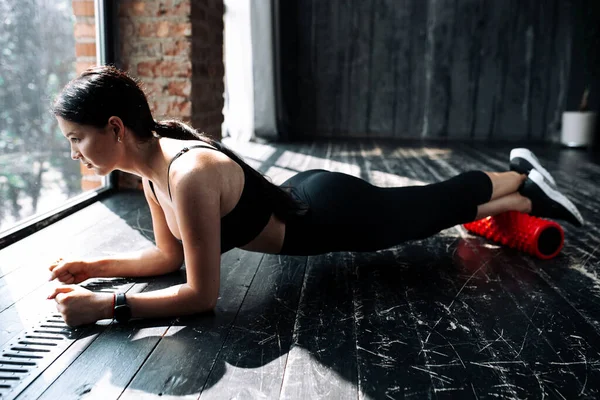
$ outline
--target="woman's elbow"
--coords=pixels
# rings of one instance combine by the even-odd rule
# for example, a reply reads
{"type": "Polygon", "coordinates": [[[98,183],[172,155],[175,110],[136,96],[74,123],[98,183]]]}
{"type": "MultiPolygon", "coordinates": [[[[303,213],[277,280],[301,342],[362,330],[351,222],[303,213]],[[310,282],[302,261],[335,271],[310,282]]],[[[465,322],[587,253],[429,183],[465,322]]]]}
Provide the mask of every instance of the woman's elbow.
{"type": "Polygon", "coordinates": [[[164,262],[163,273],[172,273],[180,270],[184,262],[184,258],[178,254],[168,254],[163,251],[164,258],[164,262]]]}
{"type": "Polygon", "coordinates": [[[215,297],[209,297],[211,298],[206,298],[199,301],[199,306],[200,310],[198,312],[204,313],[205,312],[212,312],[215,310],[217,302],[217,298],[215,297]]]}
{"type": "Polygon", "coordinates": [[[201,308],[200,314],[201,313],[213,313],[215,310],[216,306],[216,302],[212,303],[213,302],[206,304],[201,308]]]}
{"type": "Polygon", "coordinates": [[[218,295],[210,296],[205,293],[199,293],[195,292],[192,296],[188,297],[189,305],[189,310],[193,313],[199,313],[212,312],[216,307],[218,295]]]}

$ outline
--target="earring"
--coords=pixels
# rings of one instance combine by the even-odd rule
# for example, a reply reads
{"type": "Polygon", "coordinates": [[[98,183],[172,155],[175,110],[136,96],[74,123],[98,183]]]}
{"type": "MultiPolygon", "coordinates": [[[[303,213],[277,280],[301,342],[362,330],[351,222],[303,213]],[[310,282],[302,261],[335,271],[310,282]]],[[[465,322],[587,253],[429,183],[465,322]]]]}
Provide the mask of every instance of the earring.
{"type": "Polygon", "coordinates": [[[119,143],[122,142],[121,137],[118,137],[118,141],[119,143]]]}

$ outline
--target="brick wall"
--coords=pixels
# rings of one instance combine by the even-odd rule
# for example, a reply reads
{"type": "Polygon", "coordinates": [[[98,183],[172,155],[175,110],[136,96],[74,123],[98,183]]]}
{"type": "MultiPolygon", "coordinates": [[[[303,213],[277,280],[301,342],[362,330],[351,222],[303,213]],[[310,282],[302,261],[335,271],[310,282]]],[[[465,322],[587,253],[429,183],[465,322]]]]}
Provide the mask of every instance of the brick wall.
{"type": "Polygon", "coordinates": [[[142,80],[151,108],[156,119],[177,118],[184,120],[218,140],[221,140],[221,130],[224,86],[223,81],[223,0],[121,0],[119,6],[120,66],[142,80]]]}
{"type": "MultiPolygon", "coordinates": [[[[224,0],[120,0],[118,4],[119,51],[117,65],[142,81],[155,119],[177,118],[187,122],[217,140],[221,139],[222,110],[224,103],[223,28],[224,0]]],[[[77,63],[77,74],[96,64],[95,45],[94,0],[73,0],[73,8],[76,20],[75,27],[77,63]]],[[[100,178],[90,174],[89,170],[82,168],[82,187],[86,190],[100,186],[100,178]]],[[[119,187],[140,187],[140,181],[124,174],[119,177],[119,187]]]]}
{"type": "MultiPolygon", "coordinates": [[[[96,46],[95,17],[94,0],[73,0],[72,5],[75,21],[74,29],[76,52],[76,73],[79,74],[90,67],[96,65],[96,46]]],[[[88,169],[84,165],[80,165],[81,177],[81,187],[83,191],[99,188],[102,184],[102,177],[96,175],[93,170],[88,169]]]]}
{"type": "Polygon", "coordinates": [[[157,1],[124,0],[119,2],[119,38],[120,46],[119,63],[121,67],[142,80],[155,119],[177,118],[191,123],[192,109],[191,84],[192,74],[191,45],[192,32],[190,18],[190,0],[169,0],[157,1]]]}
{"type": "Polygon", "coordinates": [[[192,124],[196,127],[217,140],[221,140],[221,125],[223,121],[224,66],[223,59],[224,27],[223,23],[224,5],[223,0],[192,0],[191,13],[192,34],[193,38],[192,45],[192,124]]]}

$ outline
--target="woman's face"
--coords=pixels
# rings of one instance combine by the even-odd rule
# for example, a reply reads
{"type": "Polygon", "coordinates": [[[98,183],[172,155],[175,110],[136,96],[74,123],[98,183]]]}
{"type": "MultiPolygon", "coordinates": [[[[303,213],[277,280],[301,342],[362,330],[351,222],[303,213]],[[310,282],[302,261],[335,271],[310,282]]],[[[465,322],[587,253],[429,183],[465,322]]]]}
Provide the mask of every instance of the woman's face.
{"type": "Polygon", "coordinates": [[[117,140],[116,135],[111,134],[112,130],[108,124],[106,128],[96,128],[91,126],[78,124],[64,119],[60,117],[56,117],[60,128],[63,134],[69,141],[71,148],[71,156],[73,160],[78,160],[88,168],[93,169],[95,173],[102,176],[106,175],[116,168],[117,154],[116,150],[117,140]]]}

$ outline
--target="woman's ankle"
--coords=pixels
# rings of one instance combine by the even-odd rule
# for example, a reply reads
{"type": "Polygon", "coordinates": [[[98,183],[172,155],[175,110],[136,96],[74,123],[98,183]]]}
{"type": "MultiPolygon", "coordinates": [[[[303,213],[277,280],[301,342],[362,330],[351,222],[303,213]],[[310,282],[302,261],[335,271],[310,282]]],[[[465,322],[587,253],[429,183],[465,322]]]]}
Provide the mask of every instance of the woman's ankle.
{"type": "Polygon", "coordinates": [[[527,178],[527,176],[514,171],[507,171],[503,172],[485,172],[488,176],[492,185],[492,193],[490,201],[500,199],[510,194],[517,193],[527,178]]]}
{"type": "Polygon", "coordinates": [[[525,213],[530,213],[532,210],[532,203],[530,199],[518,193],[514,194],[519,197],[519,208],[514,211],[519,211],[525,213]]]}
{"type": "Polygon", "coordinates": [[[531,200],[523,196],[517,192],[515,192],[495,199],[487,203],[478,206],[476,219],[479,219],[500,214],[501,213],[509,211],[517,211],[525,213],[530,213],[532,208],[531,200]]]}

